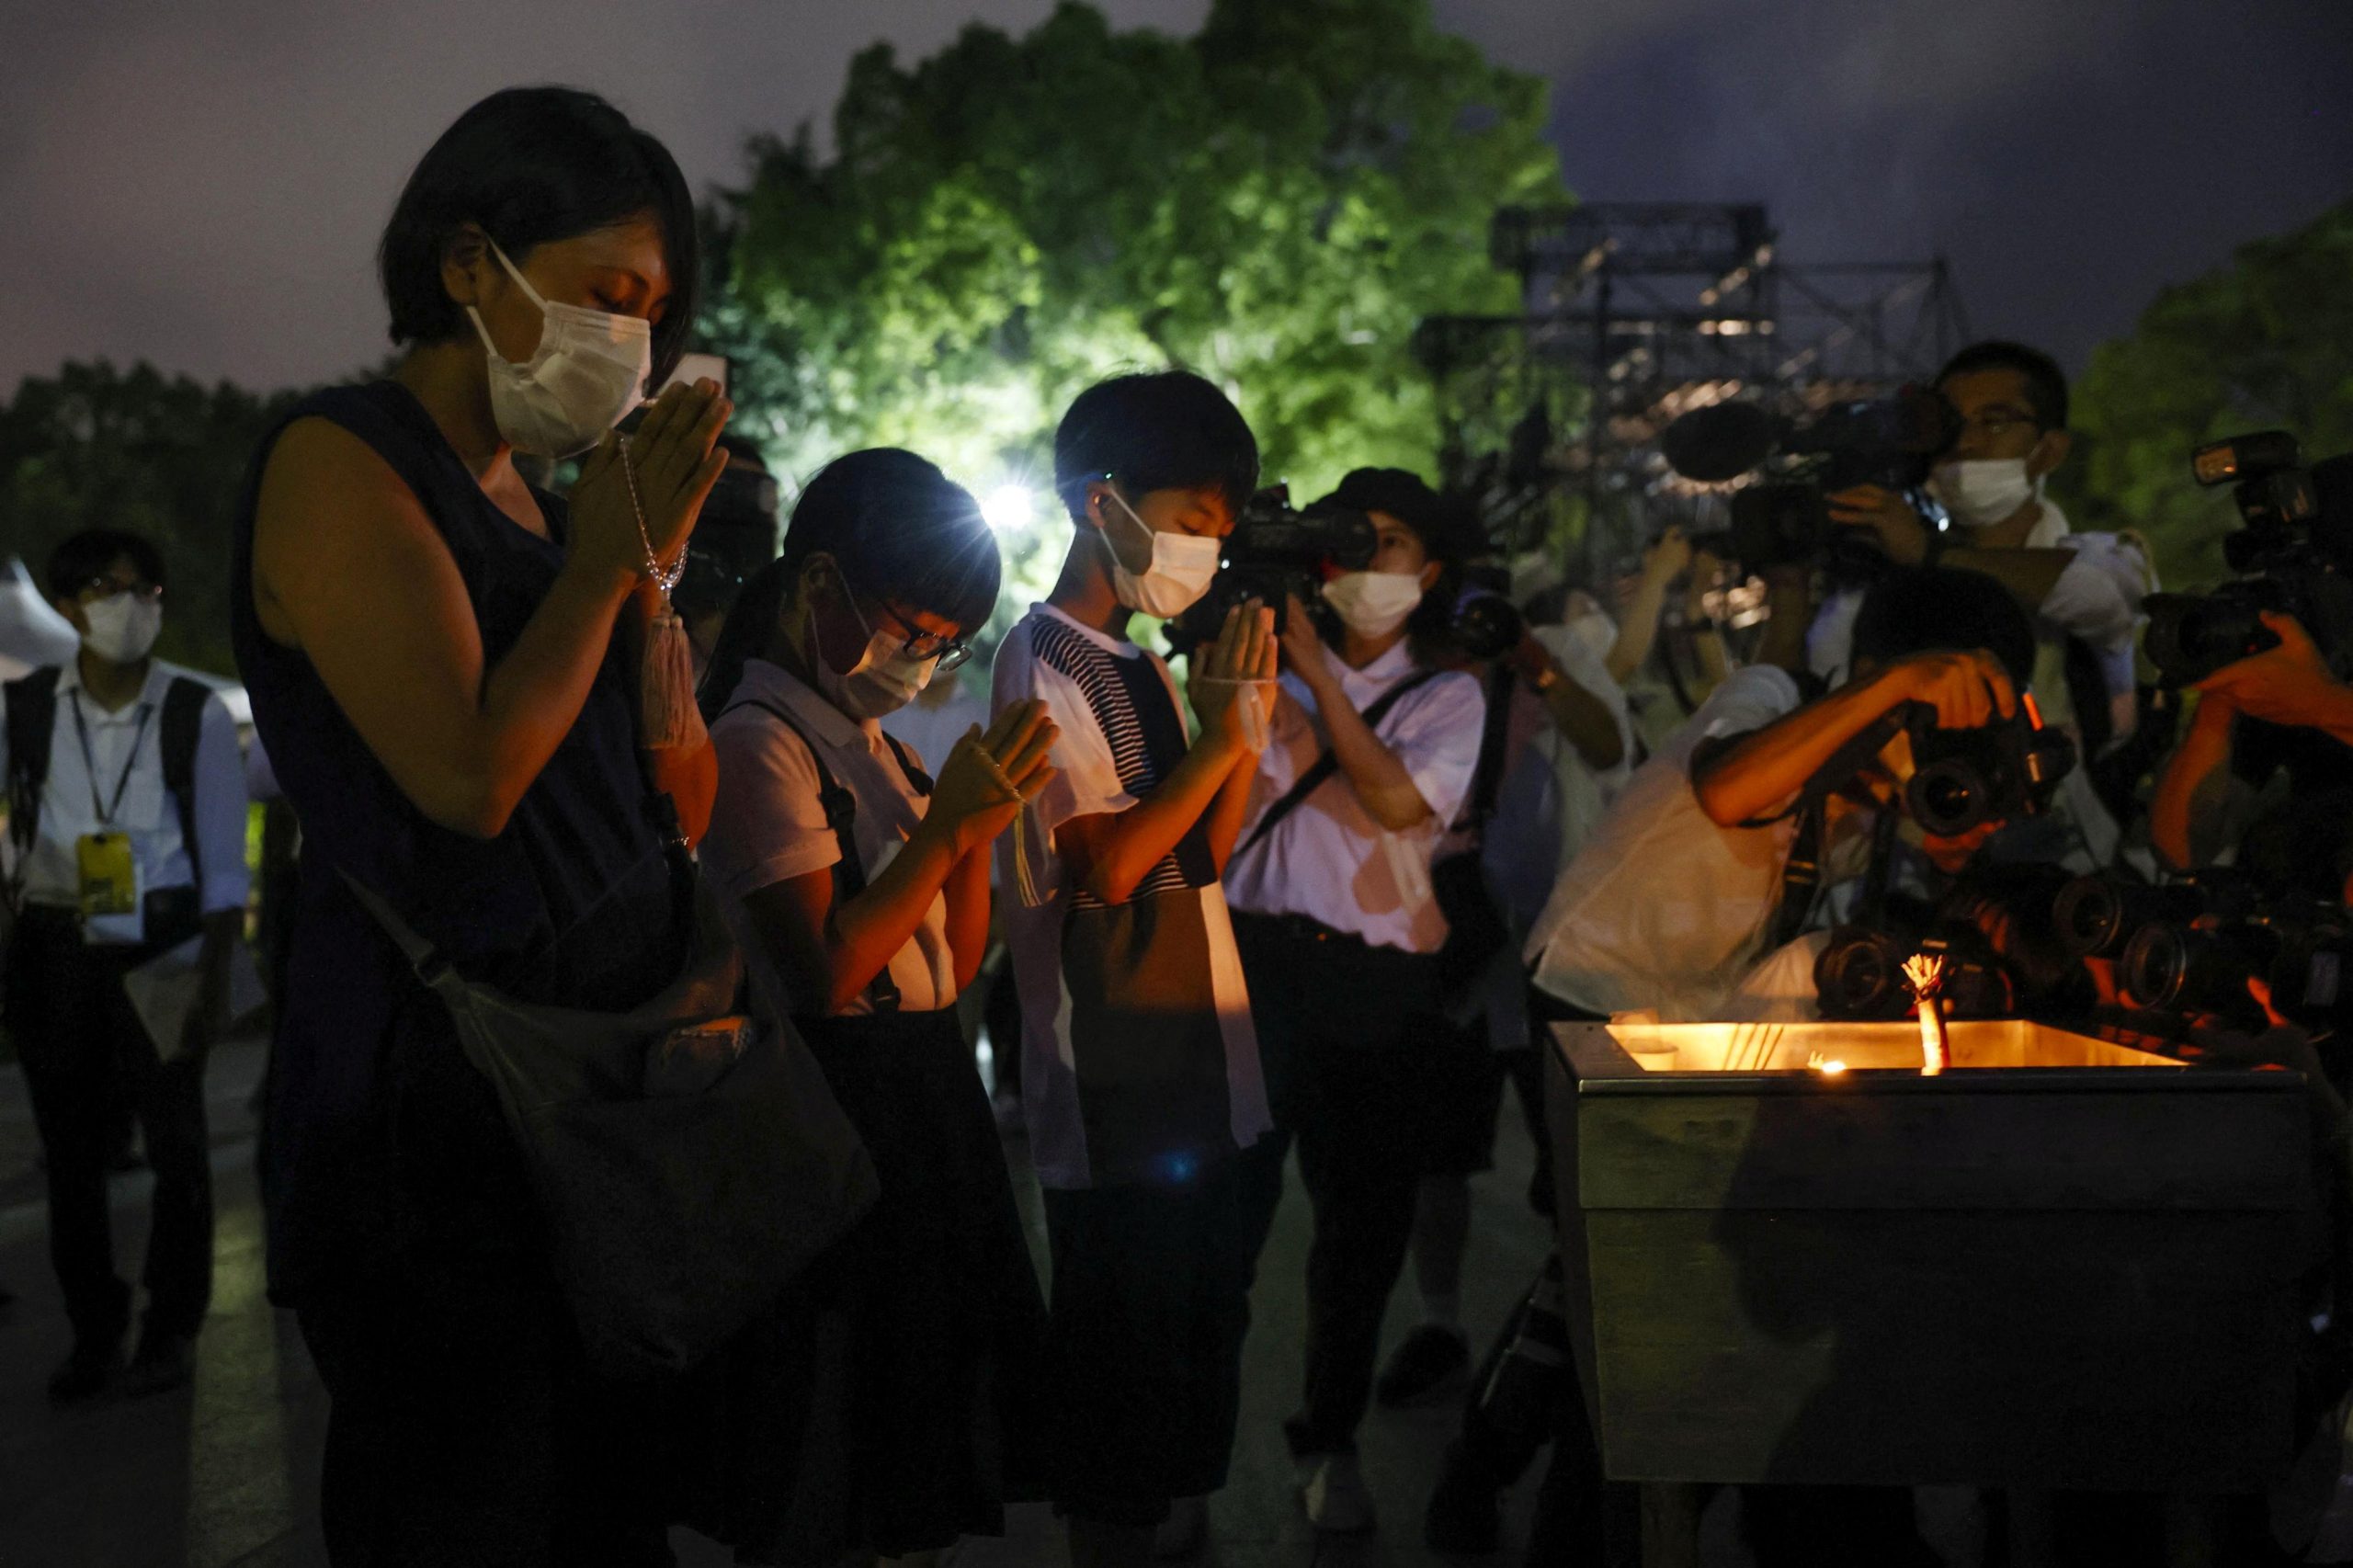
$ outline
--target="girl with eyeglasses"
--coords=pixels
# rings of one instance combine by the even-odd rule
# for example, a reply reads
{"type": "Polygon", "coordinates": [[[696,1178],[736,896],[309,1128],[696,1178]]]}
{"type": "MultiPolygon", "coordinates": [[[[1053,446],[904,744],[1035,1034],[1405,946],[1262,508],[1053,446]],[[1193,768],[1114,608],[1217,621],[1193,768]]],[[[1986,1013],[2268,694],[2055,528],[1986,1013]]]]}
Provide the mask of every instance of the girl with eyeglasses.
{"type": "Polygon", "coordinates": [[[726,892],[760,982],[776,985],[874,1158],[882,1195],[870,1216],[736,1357],[717,1472],[726,1492],[707,1525],[753,1560],[829,1564],[849,1554],[902,1557],[1002,1529],[1002,1502],[1036,1494],[1029,1412],[1043,1312],[988,1102],[953,1010],[958,993],[977,976],[987,941],[989,846],[1055,774],[1047,758],[1058,733],[1039,702],[1018,704],[960,739],[933,777],[879,722],[963,660],[996,599],[1001,568],[994,537],[971,494],[912,452],[875,449],[839,458],[809,482],[792,513],[780,557],[750,578],[722,629],[701,693],[719,757],[720,783],[703,864],[726,892]],[[802,1428],[781,1450],[761,1440],[782,1409],[802,1428]]]}

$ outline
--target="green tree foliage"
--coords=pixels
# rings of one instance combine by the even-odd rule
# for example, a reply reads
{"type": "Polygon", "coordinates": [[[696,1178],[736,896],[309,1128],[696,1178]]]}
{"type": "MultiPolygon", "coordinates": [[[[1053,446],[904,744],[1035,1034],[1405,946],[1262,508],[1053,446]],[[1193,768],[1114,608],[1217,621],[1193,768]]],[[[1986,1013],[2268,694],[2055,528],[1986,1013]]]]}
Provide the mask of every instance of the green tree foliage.
{"type": "Polygon", "coordinates": [[[123,372],[103,362],[66,364],[53,379],[28,378],[0,415],[0,554],[21,554],[39,578],[56,543],[84,528],[107,527],[134,531],[156,542],[165,558],[169,585],[165,629],[157,652],[167,659],[220,674],[233,673],[228,612],[233,519],[245,467],[266,429],[299,393],[253,394],[224,382],[209,388],[185,377],[168,378],[142,362],[123,372]]]}
{"type": "Polygon", "coordinates": [[[2078,384],[2073,415],[2082,456],[2073,467],[2078,494],[2066,498],[2080,527],[2138,528],[2150,540],[2167,587],[2200,588],[2228,575],[2220,541],[2238,522],[2227,491],[2200,491],[2189,479],[2188,455],[2197,445],[2231,435],[2278,426],[2299,436],[2308,460],[2353,449],[2353,202],[2346,202],[2299,232],[2245,244],[2229,266],[2165,291],[2142,315],[2131,335],[2101,346],[2078,384]]]}
{"type": "Polygon", "coordinates": [[[1024,38],[978,26],[912,68],[878,44],[852,62],[827,157],[810,133],[754,143],[751,179],[711,216],[733,260],[707,335],[738,359],[738,427],[762,442],[783,471],[802,477],[833,454],[878,442],[913,446],[980,491],[1011,480],[1048,488],[1053,421],[1077,390],[1119,369],[1182,363],[1224,384],[1260,435],[1268,473],[1310,494],[1362,461],[1435,468],[1433,393],[1407,348],[1415,324],[1429,312],[1515,309],[1514,284],[1487,263],[1488,222],[1498,205],[1563,199],[1539,80],[1493,64],[1433,25],[1427,0],[1218,0],[1198,37],[1112,31],[1094,7],[1069,2],[1024,38]]]}

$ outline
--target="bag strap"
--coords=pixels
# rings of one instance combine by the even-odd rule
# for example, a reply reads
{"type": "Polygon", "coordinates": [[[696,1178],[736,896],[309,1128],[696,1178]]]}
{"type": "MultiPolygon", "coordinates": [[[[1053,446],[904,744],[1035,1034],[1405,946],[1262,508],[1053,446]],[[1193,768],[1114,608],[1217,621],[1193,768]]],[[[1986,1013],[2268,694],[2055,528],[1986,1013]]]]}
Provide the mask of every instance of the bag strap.
{"type": "Polygon", "coordinates": [[[183,839],[199,890],[202,887],[203,867],[196,826],[195,758],[200,740],[203,716],[212,690],[202,683],[186,676],[176,676],[167,687],[161,710],[159,742],[165,786],[173,795],[183,839]]]}
{"type": "Polygon", "coordinates": [[[904,776],[917,795],[927,800],[934,793],[935,782],[931,775],[923,768],[912,751],[896,737],[884,731],[882,737],[891,749],[904,776]]]}
{"type": "Polygon", "coordinates": [[[1453,825],[1458,830],[1479,829],[1493,813],[1500,790],[1508,732],[1509,711],[1516,683],[1515,673],[1509,665],[1498,664],[1491,677],[1477,761],[1464,809],[1453,825]]]}
{"type": "MultiPolygon", "coordinates": [[[[854,836],[856,804],[854,795],[834,777],[818,749],[801,724],[779,706],[756,697],[740,697],[729,709],[749,706],[769,714],[800,739],[810,756],[817,778],[820,806],[836,840],[839,858],[833,870],[833,898],[829,920],[843,903],[863,892],[868,884],[854,836]]],[[[888,960],[865,990],[870,1005],[878,1014],[898,1012],[902,995],[890,975],[888,960]]],[[[891,744],[904,768],[912,766],[894,740],[891,744]]],[[[928,795],[930,780],[926,775],[918,791],[928,795]]]]}
{"type": "Polygon", "coordinates": [[[1778,902],[1767,927],[1767,952],[1777,950],[1804,931],[1823,884],[1822,857],[1826,835],[1826,811],[1829,795],[1874,756],[1905,725],[1911,705],[1904,703],[1882,716],[1841,745],[1807,782],[1790,809],[1773,817],[1751,819],[1740,824],[1745,827],[1765,826],[1796,814],[1799,827],[1784,866],[1778,902]]]}
{"type": "MultiPolygon", "coordinates": [[[[1336,752],[1326,747],[1284,795],[1268,807],[1246,839],[1234,852],[1235,858],[1258,845],[1279,823],[1303,804],[1306,799],[1340,770],[1336,752]]],[[[1405,695],[1436,678],[1442,671],[1426,669],[1415,672],[1390,688],[1360,712],[1366,725],[1376,729],[1405,695]]]]}

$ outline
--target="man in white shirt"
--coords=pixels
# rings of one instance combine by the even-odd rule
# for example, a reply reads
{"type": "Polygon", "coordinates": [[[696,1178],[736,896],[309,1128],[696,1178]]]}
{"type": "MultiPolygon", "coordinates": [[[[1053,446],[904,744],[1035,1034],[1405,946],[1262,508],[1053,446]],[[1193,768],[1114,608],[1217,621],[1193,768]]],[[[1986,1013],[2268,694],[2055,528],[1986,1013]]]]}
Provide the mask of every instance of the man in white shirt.
{"type": "Polygon", "coordinates": [[[135,1108],[154,1172],[153,1212],[143,1276],[149,1301],[130,1387],[143,1393],[186,1384],[210,1294],[212,1215],[202,1077],[208,1049],[227,1026],[229,962],[242,934],[247,892],[244,783],[233,724],[222,700],[201,683],[149,657],[162,623],[164,574],[158,552],[138,536],[102,530],[77,535],[58,547],[48,570],[50,594],[82,638],[78,656],[9,685],[0,768],[9,782],[10,832],[18,847],[6,965],[6,1011],[42,1140],[47,1167],[51,1251],[74,1330],[75,1346],[49,1386],[59,1403],[95,1397],[117,1382],[132,1291],[114,1272],[107,1182],[110,1131],[123,1103],[135,1108]],[[199,937],[197,1002],[178,1039],[151,1040],[123,989],[124,975],[159,955],[199,937]]]}
{"type": "MultiPolygon", "coordinates": [[[[1909,737],[1898,732],[1868,758],[1843,754],[1909,703],[1932,707],[1941,728],[1966,730],[2014,713],[2034,656],[2030,627],[2001,586],[1978,573],[1900,573],[1874,589],[1857,622],[1856,674],[1838,690],[1808,702],[1796,676],[1768,665],[1736,671],[1634,778],[1557,886],[1525,950],[1540,990],[1586,1017],[1646,1008],[1671,1021],[1719,1018],[1768,949],[1802,816],[1790,809],[1810,790],[1824,791],[1820,885],[1862,871],[1870,812],[1909,769],[1909,737]],[[1843,766],[1846,778],[1822,776],[1843,766]]],[[[1987,823],[1960,839],[1924,838],[1920,848],[1939,870],[1956,870],[2001,824],[1987,823]]]]}
{"type": "MultiPolygon", "coordinates": [[[[1936,388],[1952,407],[1958,434],[1934,471],[1927,488],[1952,518],[1950,533],[1938,536],[1901,495],[1877,485],[1859,486],[1829,496],[1832,520],[1868,530],[1898,565],[1937,564],[1983,573],[2000,581],[2036,619],[2039,644],[2035,685],[2047,717],[2075,734],[2087,764],[2130,736],[2137,724],[2136,634],[2142,602],[2157,583],[2144,545],[2129,534],[2074,533],[2061,509],[2045,495],[2045,483],[2071,451],[2064,373],[2050,357],[2025,345],[1991,339],[1962,349],[1940,370],[1936,388]],[[2065,675],[2068,641],[2079,642],[2098,665],[2097,711],[2080,711],[2065,675]]],[[[2083,835],[2088,860],[2103,865],[2115,857],[2120,831],[2085,766],[2072,773],[2062,794],[2063,810],[2083,835]]],[[[1861,596],[1848,592],[1826,602],[1807,637],[1809,664],[1816,675],[1834,682],[1845,677],[1851,625],[1861,596]]]]}

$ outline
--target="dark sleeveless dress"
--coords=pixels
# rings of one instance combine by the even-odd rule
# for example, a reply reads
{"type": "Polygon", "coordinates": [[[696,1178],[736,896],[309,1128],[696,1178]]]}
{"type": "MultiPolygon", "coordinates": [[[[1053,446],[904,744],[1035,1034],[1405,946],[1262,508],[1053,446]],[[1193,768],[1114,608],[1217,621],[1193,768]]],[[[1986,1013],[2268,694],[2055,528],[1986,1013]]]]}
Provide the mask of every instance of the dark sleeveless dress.
{"type": "MultiPolygon", "coordinates": [[[[574,723],[497,837],[481,840],[435,825],[405,798],[344,715],[306,656],[268,641],[252,605],[253,527],[261,472],[285,423],[320,416],[366,441],[416,496],[449,548],[465,585],[489,664],[509,653],[561,572],[564,551],[499,513],[410,392],[391,382],[324,391],[301,402],[263,444],[247,482],[234,543],[233,638],[259,734],[304,834],[298,908],[267,1095],[262,1165],[272,1299],[292,1304],[331,1399],[320,1509],[333,1562],[496,1562],[515,1568],[650,1568],[671,1562],[665,1525],[671,1505],[658,1425],[638,1395],[590,1377],[551,1271],[526,1169],[488,1085],[464,1060],[447,1015],[348,892],[345,873],[377,892],[464,971],[527,998],[615,1011],[646,1000],[676,972],[687,939],[637,748],[631,672],[608,654],[574,723]]],[[[561,539],[561,505],[540,498],[561,539]]]]}
{"type": "MultiPolygon", "coordinates": [[[[306,656],[264,636],[251,603],[252,528],[260,474],[278,430],[257,453],[240,513],[234,556],[233,637],[259,736],[304,833],[299,910],[267,1106],[263,1162],[271,1196],[269,1261],[274,1297],[298,1302],[308,1282],[356,1267],[371,1271],[402,1246],[438,1238],[469,1247],[528,1244],[531,1218],[519,1202],[521,1169],[486,1085],[463,1062],[440,1012],[344,884],[345,872],[378,892],[465,971],[528,999],[620,1010],[651,996],[676,971],[683,938],[637,749],[627,672],[609,653],[578,719],[496,838],[483,841],[436,825],[410,802],[346,717],[306,656]]],[[[283,423],[323,416],[368,442],[414,493],[443,536],[467,587],[489,665],[509,652],[561,572],[563,549],[517,526],[493,505],[410,392],[392,381],[319,392],[291,409],[283,423]]],[[[561,503],[541,501],[560,539],[561,503]]]]}

